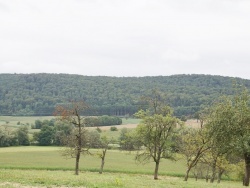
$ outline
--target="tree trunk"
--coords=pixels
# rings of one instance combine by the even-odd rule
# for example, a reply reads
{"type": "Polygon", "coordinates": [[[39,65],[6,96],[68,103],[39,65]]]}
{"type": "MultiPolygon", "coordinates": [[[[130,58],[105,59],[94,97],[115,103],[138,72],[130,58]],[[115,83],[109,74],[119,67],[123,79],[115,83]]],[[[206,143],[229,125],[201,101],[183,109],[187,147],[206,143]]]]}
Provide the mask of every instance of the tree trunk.
{"type": "Polygon", "coordinates": [[[76,159],[75,170],[75,175],[78,175],[79,173],[79,163],[80,157],[80,153],[81,152],[77,151],[76,159]]]}
{"type": "Polygon", "coordinates": [[[104,166],[105,160],[104,162],[104,158],[102,158],[101,161],[101,165],[100,169],[99,174],[102,174],[104,166]]]}
{"type": "Polygon", "coordinates": [[[243,184],[245,186],[249,186],[250,172],[250,155],[249,154],[245,154],[244,156],[245,160],[245,174],[243,184]]]}
{"type": "Polygon", "coordinates": [[[184,180],[185,181],[187,181],[189,176],[189,173],[191,169],[192,168],[196,166],[201,155],[205,150],[201,150],[203,149],[203,145],[201,148],[200,147],[196,154],[195,158],[192,160],[190,165],[188,165],[188,170],[187,168],[186,174],[184,180]]]}
{"type": "Polygon", "coordinates": [[[212,173],[210,181],[210,183],[213,183],[215,179],[216,173],[216,160],[212,166],[212,173]]]}
{"type": "Polygon", "coordinates": [[[222,175],[224,172],[224,170],[219,170],[217,183],[220,183],[222,175]]]}
{"type": "Polygon", "coordinates": [[[157,180],[158,178],[159,162],[155,162],[155,166],[154,179],[157,180]]]}
{"type": "Polygon", "coordinates": [[[195,179],[197,182],[198,178],[198,175],[199,174],[195,175],[195,179]]]}
{"type": "Polygon", "coordinates": [[[206,172],[206,176],[205,179],[206,177],[206,181],[207,183],[210,177],[209,172],[209,165],[206,172]]]}
{"type": "Polygon", "coordinates": [[[105,159],[107,148],[106,148],[102,151],[103,153],[101,157],[101,165],[100,169],[99,174],[102,174],[105,162],[105,159]]]}
{"type": "Polygon", "coordinates": [[[191,166],[189,166],[186,172],[186,174],[184,180],[185,181],[187,181],[189,177],[189,173],[191,169],[191,166]]]}

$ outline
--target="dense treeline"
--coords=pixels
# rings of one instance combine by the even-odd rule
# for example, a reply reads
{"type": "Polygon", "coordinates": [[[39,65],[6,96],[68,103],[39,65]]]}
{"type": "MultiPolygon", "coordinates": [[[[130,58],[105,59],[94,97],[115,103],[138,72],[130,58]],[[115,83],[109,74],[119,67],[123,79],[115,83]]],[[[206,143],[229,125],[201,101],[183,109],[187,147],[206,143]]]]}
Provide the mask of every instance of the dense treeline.
{"type": "Polygon", "coordinates": [[[85,115],[110,115],[123,116],[127,114],[134,114],[142,105],[139,98],[144,95],[149,95],[154,88],[158,90],[166,95],[166,103],[173,107],[177,116],[186,115],[192,115],[203,107],[210,104],[222,94],[231,95],[233,92],[232,85],[233,79],[250,89],[250,81],[237,78],[224,77],[220,76],[198,75],[180,75],[168,76],[146,77],[115,77],[93,76],[70,75],[64,74],[0,74],[0,115],[44,115],[52,115],[56,105],[65,103],[65,101],[76,100],[83,100],[92,107],[85,115]]]}
{"type": "Polygon", "coordinates": [[[85,118],[86,125],[87,127],[100,126],[104,126],[117,125],[121,125],[122,123],[122,119],[118,117],[113,116],[109,116],[105,115],[104,116],[94,117],[89,117],[85,118]]]}

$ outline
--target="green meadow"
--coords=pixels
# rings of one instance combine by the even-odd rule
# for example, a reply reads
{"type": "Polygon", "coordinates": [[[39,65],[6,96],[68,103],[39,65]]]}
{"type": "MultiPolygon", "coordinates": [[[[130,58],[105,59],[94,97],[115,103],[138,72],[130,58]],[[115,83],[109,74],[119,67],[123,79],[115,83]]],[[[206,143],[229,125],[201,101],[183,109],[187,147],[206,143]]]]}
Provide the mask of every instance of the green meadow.
{"type": "Polygon", "coordinates": [[[38,119],[42,121],[45,120],[49,120],[56,117],[52,116],[0,116],[0,125],[3,125],[7,123],[10,126],[17,126],[17,123],[20,122],[20,124],[24,124],[24,125],[28,124],[30,125],[35,123],[35,120],[39,120],[38,119]]]}
{"type": "MultiPolygon", "coordinates": [[[[111,187],[138,188],[142,187],[155,188],[196,188],[200,187],[217,188],[234,188],[242,186],[240,182],[224,180],[219,184],[215,183],[207,183],[203,180],[194,181],[191,177],[188,182],[183,181],[184,174],[186,169],[184,160],[177,156],[178,161],[173,161],[165,159],[161,161],[159,172],[159,180],[153,180],[154,162],[150,161],[145,164],[139,164],[134,160],[135,156],[135,152],[128,152],[117,150],[108,150],[106,157],[104,169],[104,173],[100,175],[98,172],[100,167],[101,161],[97,154],[101,151],[97,149],[90,150],[92,155],[81,156],[80,165],[80,175],[75,177],[74,172],[75,159],[71,158],[66,159],[61,154],[63,148],[59,147],[25,146],[18,147],[12,147],[0,148],[0,188],[17,188],[15,187],[24,188],[38,187],[40,188],[65,187],[72,187],[107,188],[111,187]]],[[[28,125],[34,124],[35,120],[48,120],[55,117],[22,117],[0,116],[0,125],[6,125],[13,128],[18,127],[17,123],[28,125]]],[[[139,123],[139,119],[125,119],[124,117],[122,126],[117,126],[118,131],[110,131],[109,127],[102,127],[102,135],[106,135],[115,139],[119,137],[121,128],[139,123]]],[[[30,130],[31,133],[40,130],[30,130]]],[[[96,129],[94,127],[90,129],[96,129]]]]}
{"type": "MultiPolygon", "coordinates": [[[[24,147],[16,147],[0,148],[0,168],[13,169],[27,169],[50,170],[74,170],[74,164],[75,160],[73,158],[67,159],[61,156],[62,148],[56,147],[29,146],[28,146],[24,147]]],[[[108,150],[105,164],[104,171],[109,172],[115,172],[135,174],[153,174],[154,167],[154,163],[150,162],[145,164],[138,164],[134,159],[135,156],[133,152],[127,152],[116,150],[108,150]]],[[[180,176],[184,175],[185,169],[185,164],[183,160],[175,161],[166,160],[164,159],[160,168],[160,174],[165,175],[180,176]]],[[[94,150],[90,150],[92,155],[88,155],[82,156],[80,164],[80,170],[87,171],[98,172],[101,162],[97,154],[100,150],[96,149],[94,150]]]]}
{"type": "Polygon", "coordinates": [[[63,186],[72,187],[105,187],[132,187],[172,187],[176,188],[187,187],[200,187],[204,186],[209,187],[224,187],[233,188],[241,186],[240,182],[226,181],[222,181],[221,184],[213,183],[215,184],[207,183],[203,180],[194,181],[192,178],[187,182],[182,181],[185,171],[185,164],[183,160],[174,161],[166,160],[162,160],[159,173],[159,180],[153,180],[154,163],[150,162],[146,164],[137,164],[134,160],[134,153],[124,152],[117,150],[109,150],[107,154],[106,161],[104,169],[104,173],[100,175],[98,172],[100,165],[100,160],[96,155],[100,150],[91,150],[92,155],[82,156],[80,163],[80,170],[81,172],[79,176],[74,176],[74,159],[66,159],[61,156],[61,152],[62,148],[55,147],[26,146],[28,147],[16,147],[0,148],[0,187],[12,187],[22,185],[26,185],[51,187],[55,186],[59,187],[63,186]]]}

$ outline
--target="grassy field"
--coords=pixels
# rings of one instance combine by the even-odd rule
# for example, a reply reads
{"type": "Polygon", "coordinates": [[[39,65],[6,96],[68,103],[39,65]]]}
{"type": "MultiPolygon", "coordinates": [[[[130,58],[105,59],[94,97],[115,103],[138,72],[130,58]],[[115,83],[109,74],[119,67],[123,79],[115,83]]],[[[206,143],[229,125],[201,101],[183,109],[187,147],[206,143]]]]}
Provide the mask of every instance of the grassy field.
{"type": "MultiPolygon", "coordinates": [[[[182,181],[185,170],[185,164],[183,160],[175,162],[168,160],[163,160],[160,167],[159,174],[160,180],[156,181],[153,178],[154,163],[153,162],[143,165],[135,163],[133,153],[123,152],[115,150],[108,150],[104,171],[104,174],[100,175],[98,171],[100,164],[100,159],[96,156],[82,156],[80,163],[80,175],[78,176],[73,175],[74,163],[74,159],[64,159],[60,154],[60,148],[56,147],[47,147],[30,146],[26,147],[18,147],[0,148],[0,187],[14,186],[13,183],[18,183],[17,186],[24,185],[43,186],[47,187],[56,186],[61,186],[74,187],[78,186],[87,187],[133,187],[171,187],[175,188],[188,187],[224,187],[233,188],[241,186],[239,182],[234,182],[224,181],[220,184],[213,184],[207,183],[203,180],[194,181],[192,178],[187,182],[182,181]],[[11,181],[11,184],[6,183],[11,181]]],[[[92,150],[93,155],[99,151],[97,150],[92,150]]]]}
{"type": "Polygon", "coordinates": [[[49,120],[55,117],[53,116],[27,116],[29,117],[23,116],[0,116],[0,125],[2,125],[6,124],[7,121],[9,126],[15,126],[13,127],[17,126],[17,123],[20,122],[20,124],[26,124],[24,125],[28,124],[30,125],[35,123],[35,120],[39,120],[38,119],[42,121],[45,120],[49,120]]]}
{"type": "Polygon", "coordinates": [[[25,187],[24,185],[47,188],[56,187],[76,187],[99,188],[115,188],[119,187],[124,188],[199,188],[203,187],[210,188],[235,188],[240,187],[240,182],[234,182],[224,181],[219,184],[215,183],[213,184],[207,183],[203,180],[194,181],[192,178],[188,182],[184,182],[182,178],[175,177],[163,176],[158,180],[153,180],[151,176],[147,175],[116,173],[108,173],[100,174],[92,172],[82,172],[77,176],[73,175],[73,171],[49,171],[39,170],[41,171],[33,170],[11,170],[7,169],[5,170],[1,170],[0,173],[1,178],[0,181],[0,187],[6,188],[9,184],[8,188],[19,187],[25,187]],[[5,182],[16,182],[14,183],[8,184],[5,182]]]}
{"type": "MultiPolygon", "coordinates": [[[[134,160],[135,154],[132,152],[122,152],[118,150],[108,150],[103,175],[98,174],[101,161],[97,156],[98,150],[91,150],[93,155],[83,156],[80,161],[80,176],[73,175],[75,159],[66,159],[61,156],[61,152],[62,148],[56,147],[26,146],[28,147],[16,147],[0,148],[0,187],[19,188],[28,188],[39,187],[43,188],[54,187],[86,187],[95,188],[100,187],[104,188],[115,187],[134,187],[138,188],[143,187],[166,188],[194,188],[198,187],[219,188],[234,188],[242,186],[240,182],[224,181],[220,184],[215,183],[213,184],[207,183],[203,180],[194,181],[192,178],[187,182],[182,181],[186,169],[184,160],[180,159],[178,161],[162,160],[159,171],[159,176],[160,180],[157,181],[153,180],[154,163],[150,162],[146,164],[137,164],[134,160]]],[[[38,119],[42,120],[54,118],[53,116],[49,117],[20,117],[0,116],[0,125],[5,125],[7,121],[8,126],[16,128],[18,122],[31,125],[38,119]]],[[[124,127],[133,128],[141,121],[137,119],[123,119],[123,125],[118,126],[118,131],[110,131],[108,127],[102,127],[102,134],[117,139],[120,134],[120,130],[124,127]]],[[[196,127],[198,123],[192,119],[185,123],[188,126],[196,127]]]]}
{"type": "MultiPolygon", "coordinates": [[[[66,159],[61,156],[61,148],[55,147],[27,146],[29,147],[16,147],[0,148],[0,168],[5,168],[32,169],[55,170],[74,170],[74,159],[66,159]]],[[[108,150],[106,158],[105,169],[103,170],[110,172],[132,173],[147,174],[152,174],[154,169],[154,163],[152,162],[144,165],[138,164],[134,161],[134,154],[127,152],[122,152],[118,150],[108,150]]],[[[166,175],[170,175],[179,176],[184,175],[185,170],[185,166],[184,161],[180,161],[176,162],[168,160],[163,160],[160,170],[160,174],[166,175]]],[[[96,155],[100,150],[91,150],[92,155],[82,156],[80,166],[81,170],[95,171],[97,172],[100,166],[100,160],[96,155]]]]}

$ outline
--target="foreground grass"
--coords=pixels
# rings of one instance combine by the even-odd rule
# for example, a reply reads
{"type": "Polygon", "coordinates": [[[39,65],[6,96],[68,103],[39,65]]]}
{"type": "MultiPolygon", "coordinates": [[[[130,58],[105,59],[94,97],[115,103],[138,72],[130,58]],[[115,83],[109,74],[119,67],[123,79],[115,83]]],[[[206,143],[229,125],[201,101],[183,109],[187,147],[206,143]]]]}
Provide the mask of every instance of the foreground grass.
{"type": "MultiPolygon", "coordinates": [[[[23,185],[51,187],[53,186],[62,187],[60,186],[73,187],[102,188],[113,188],[117,187],[132,188],[140,188],[144,187],[151,188],[198,188],[202,187],[211,188],[235,188],[240,186],[240,182],[233,182],[225,181],[220,184],[214,183],[215,184],[207,183],[203,180],[194,181],[192,178],[188,182],[184,182],[182,178],[174,177],[163,176],[158,180],[153,180],[152,176],[147,175],[116,173],[108,173],[100,174],[92,172],[82,172],[77,176],[73,175],[73,171],[64,171],[26,170],[18,170],[2,169],[0,172],[0,187],[6,187],[5,182],[10,182],[13,184],[17,183],[23,185]]],[[[9,187],[15,187],[10,184],[9,187]]]]}

